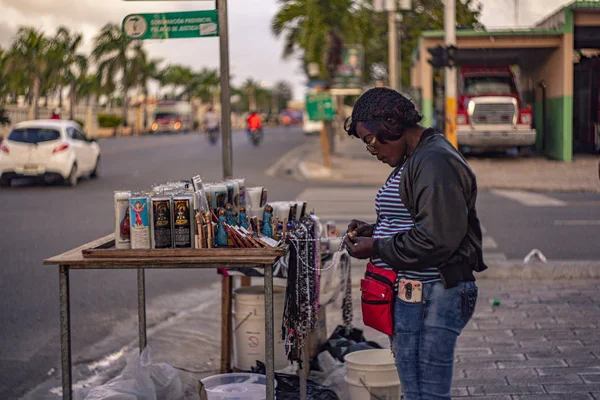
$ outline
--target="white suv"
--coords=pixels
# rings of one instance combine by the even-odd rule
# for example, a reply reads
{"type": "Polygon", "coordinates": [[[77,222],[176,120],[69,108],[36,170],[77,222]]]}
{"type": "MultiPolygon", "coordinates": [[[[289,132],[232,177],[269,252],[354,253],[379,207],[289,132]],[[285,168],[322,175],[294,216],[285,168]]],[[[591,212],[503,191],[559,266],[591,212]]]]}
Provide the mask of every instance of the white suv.
{"type": "Polygon", "coordinates": [[[62,120],[36,120],[19,123],[15,125],[6,139],[0,145],[0,186],[10,186],[12,180],[16,178],[29,177],[42,177],[46,180],[62,179],[70,186],[75,186],[79,177],[89,174],[93,178],[98,176],[100,164],[100,148],[96,142],[86,138],[80,125],[74,121],[62,120]]]}

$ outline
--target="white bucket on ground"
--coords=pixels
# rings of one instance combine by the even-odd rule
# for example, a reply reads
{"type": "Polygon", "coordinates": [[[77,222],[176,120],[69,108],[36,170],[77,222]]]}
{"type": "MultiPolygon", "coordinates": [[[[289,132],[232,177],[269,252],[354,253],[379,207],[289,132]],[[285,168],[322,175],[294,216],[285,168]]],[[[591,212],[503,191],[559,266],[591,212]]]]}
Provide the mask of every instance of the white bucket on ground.
{"type": "Polygon", "coordinates": [[[344,357],[346,368],[346,374],[345,381],[348,386],[349,400],[369,400],[373,399],[384,400],[399,400],[402,394],[400,381],[390,349],[375,349],[354,352],[349,354],[344,357]]]}
{"type": "MultiPolygon", "coordinates": [[[[265,375],[245,373],[235,373],[231,374],[225,374],[212,376],[202,380],[207,394],[208,400],[266,400],[266,379],[265,375]]],[[[277,382],[275,382],[275,387],[277,386],[277,382]]]]}
{"type": "MultiPolygon", "coordinates": [[[[234,319],[233,323],[234,331],[234,366],[239,369],[247,371],[256,366],[256,361],[265,362],[265,321],[264,298],[264,286],[237,288],[234,293],[234,319]]],[[[273,295],[275,339],[275,369],[282,369],[289,365],[285,350],[281,327],[282,323],[285,299],[285,287],[274,287],[273,295]]]]}

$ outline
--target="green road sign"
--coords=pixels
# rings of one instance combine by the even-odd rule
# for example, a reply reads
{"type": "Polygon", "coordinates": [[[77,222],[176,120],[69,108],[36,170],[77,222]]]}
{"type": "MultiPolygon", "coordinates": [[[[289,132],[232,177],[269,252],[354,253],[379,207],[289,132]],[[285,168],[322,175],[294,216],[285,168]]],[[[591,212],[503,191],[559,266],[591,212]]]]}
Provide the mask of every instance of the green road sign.
{"type": "Polygon", "coordinates": [[[125,34],[131,39],[138,40],[211,37],[219,36],[218,21],[218,14],[216,10],[205,10],[203,11],[179,12],[144,14],[133,14],[129,15],[123,20],[122,27],[125,34]]]}
{"type": "Polygon", "coordinates": [[[335,111],[333,105],[333,99],[330,93],[318,93],[316,94],[310,94],[306,96],[306,109],[310,120],[315,121],[325,121],[334,120],[336,116],[335,111]]]}

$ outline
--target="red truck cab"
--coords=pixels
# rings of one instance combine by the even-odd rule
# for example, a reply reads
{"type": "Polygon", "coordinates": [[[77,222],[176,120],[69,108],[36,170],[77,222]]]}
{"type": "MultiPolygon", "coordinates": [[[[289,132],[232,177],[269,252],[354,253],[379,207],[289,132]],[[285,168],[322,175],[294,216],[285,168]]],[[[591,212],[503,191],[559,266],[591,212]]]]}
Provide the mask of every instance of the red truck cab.
{"type": "Polygon", "coordinates": [[[536,131],[532,127],[533,121],[531,107],[524,107],[520,97],[516,77],[509,67],[481,67],[472,66],[461,68],[459,73],[457,115],[457,137],[459,148],[466,150],[505,150],[509,148],[523,148],[533,146],[536,141],[536,131]]]}

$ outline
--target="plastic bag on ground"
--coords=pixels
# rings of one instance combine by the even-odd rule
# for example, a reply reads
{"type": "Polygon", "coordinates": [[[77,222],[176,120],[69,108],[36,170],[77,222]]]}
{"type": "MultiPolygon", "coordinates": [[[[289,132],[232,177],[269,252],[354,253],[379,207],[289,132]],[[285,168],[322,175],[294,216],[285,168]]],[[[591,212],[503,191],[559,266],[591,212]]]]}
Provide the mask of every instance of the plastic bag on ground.
{"type": "Polygon", "coordinates": [[[87,394],[84,400],[182,400],[184,396],[183,386],[178,371],[170,365],[163,363],[153,365],[151,359],[151,349],[147,347],[142,353],[135,369],[132,373],[126,373],[115,378],[103,385],[92,389],[87,394]]]}
{"type": "MultiPolygon", "coordinates": [[[[292,375],[280,373],[275,373],[275,377],[277,382],[276,395],[276,400],[300,400],[300,378],[296,375],[292,375]]],[[[307,383],[307,400],[339,400],[335,392],[329,388],[318,384],[308,378],[307,383]]],[[[264,363],[257,361],[257,366],[251,368],[251,373],[266,374],[266,369],[264,363]]]]}

